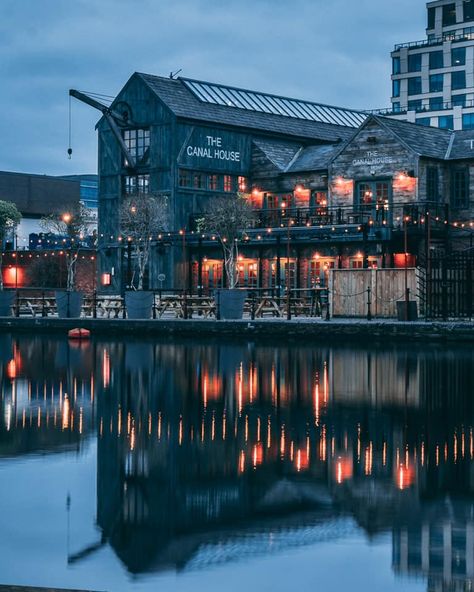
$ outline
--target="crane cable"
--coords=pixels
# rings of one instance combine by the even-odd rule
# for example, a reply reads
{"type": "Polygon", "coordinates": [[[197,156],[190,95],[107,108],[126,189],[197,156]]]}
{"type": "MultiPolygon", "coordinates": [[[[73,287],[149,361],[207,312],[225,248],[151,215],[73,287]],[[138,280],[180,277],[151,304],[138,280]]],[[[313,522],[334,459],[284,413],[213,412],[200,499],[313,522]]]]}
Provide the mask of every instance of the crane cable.
{"type": "Polygon", "coordinates": [[[71,99],[71,95],[69,95],[69,99],[68,128],[68,148],[67,150],[68,158],[70,161],[72,154],[72,149],[71,145],[72,141],[72,110],[71,99]]]}

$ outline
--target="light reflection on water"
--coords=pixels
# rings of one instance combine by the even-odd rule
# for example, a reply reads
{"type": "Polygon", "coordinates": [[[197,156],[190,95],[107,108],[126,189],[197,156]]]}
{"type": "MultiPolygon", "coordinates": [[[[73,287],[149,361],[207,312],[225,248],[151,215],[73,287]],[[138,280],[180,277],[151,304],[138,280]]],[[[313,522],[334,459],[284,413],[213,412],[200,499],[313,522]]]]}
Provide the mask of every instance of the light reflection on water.
{"type": "Polygon", "coordinates": [[[115,590],[154,589],[159,581],[168,589],[237,589],[271,583],[273,590],[296,584],[302,591],[323,584],[338,590],[346,578],[352,590],[401,589],[431,590],[468,589],[474,584],[473,353],[471,349],[385,347],[376,349],[296,345],[276,347],[264,343],[108,342],[74,343],[52,337],[48,339],[0,336],[0,501],[4,516],[0,518],[0,582],[115,590]],[[287,566],[300,569],[288,579],[287,566]],[[40,505],[28,497],[32,486],[40,505]],[[48,541],[49,551],[41,547],[41,540],[48,541]]]}

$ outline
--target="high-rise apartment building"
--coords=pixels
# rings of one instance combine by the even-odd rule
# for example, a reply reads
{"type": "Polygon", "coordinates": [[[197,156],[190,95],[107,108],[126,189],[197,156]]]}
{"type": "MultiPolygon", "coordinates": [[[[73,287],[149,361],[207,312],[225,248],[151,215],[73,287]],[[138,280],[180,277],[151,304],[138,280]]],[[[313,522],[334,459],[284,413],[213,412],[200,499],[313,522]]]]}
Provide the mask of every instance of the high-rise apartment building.
{"type": "Polygon", "coordinates": [[[474,129],[474,0],[437,0],[427,3],[427,38],[421,41],[408,42],[397,45],[392,53],[392,112],[386,115],[424,125],[456,130],[467,129],[474,129]]]}

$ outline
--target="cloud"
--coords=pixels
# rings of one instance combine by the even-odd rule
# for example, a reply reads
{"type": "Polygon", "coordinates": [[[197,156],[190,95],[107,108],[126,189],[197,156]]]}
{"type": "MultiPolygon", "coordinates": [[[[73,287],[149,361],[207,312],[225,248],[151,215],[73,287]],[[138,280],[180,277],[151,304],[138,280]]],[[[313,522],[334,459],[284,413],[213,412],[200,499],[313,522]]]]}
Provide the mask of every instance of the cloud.
{"type": "Polygon", "coordinates": [[[134,70],[164,75],[181,67],[185,76],[358,108],[374,108],[388,106],[390,91],[390,52],[394,43],[423,37],[425,5],[421,0],[357,0],[292,0],[100,0],[76,0],[70,3],[59,0],[2,0],[0,26],[0,75],[3,83],[0,101],[3,117],[0,165],[4,169],[57,174],[95,171],[97,156],[95,125],[99,113],[77,103],[73,107],[73,159],[69,162],[65,157],[67,145],[67,90],[71,87],[115,95],[134,70]]]}

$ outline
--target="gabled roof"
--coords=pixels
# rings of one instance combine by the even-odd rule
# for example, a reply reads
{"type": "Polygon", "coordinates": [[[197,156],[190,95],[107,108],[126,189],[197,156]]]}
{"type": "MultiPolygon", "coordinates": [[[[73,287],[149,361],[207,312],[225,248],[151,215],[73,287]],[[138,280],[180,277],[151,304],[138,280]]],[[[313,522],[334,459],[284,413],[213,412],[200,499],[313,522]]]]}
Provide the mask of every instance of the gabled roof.
{"type": "Polygon", "coordinates": [[[330,162],[335,155],[341,148],[340,144],[334,145],[327,145],[309,146],[303,149],[301,152],[288,168],[286,172],[302,172],[309,171],[324,170],[328,168],[330,162]]]}
{"type": "Polygon", "coordinates": [[[445,157],[450,160],[463,159],[474,159],[474,130],[465,130],[463,131],[459,131],[453,132],[453,134],[451,145],[445,157]]]}
{"type": "MultiPolygon", "coordinates": [[[[225,103],[218,104],[206,101],[191,89],[190,82],[206,85],[210,83],[201,83],[184,79],[171,79],[143,73],[136,73],[148,86],[152,91],[177,117],[216,124],[221,124],[296,137],[305,138],[327,142],[335,142],[349,137],[352,133],[357,124],[340,125],[274,113],[265,112],[254,109],[235,106],[237,102],[233,104],[225,103]]],[[[365,117],[364,113],[332,107],[320,106],[323,107],[358,114],[357,121],[365,117]]],[[[237,90],[221,85],[217,85],[223,89],[237,90]]],[[[253,93],[259,96],[265,93],[253,93]]]]}
{"type": "Polygon", "coordinates": [[[447,154],[453,132],[447,130],[419,125],[414,123],[378,116],[370,116],[386,129],[391,132],[408,148],[420,156],[444,160],[447,154]]]}
{"type": "Polygon", "coordinates": [[[263,139],[254,139],[253,142],[265,155],[280,171],[284,172],[302,148],[300,144],[263,139]]]}

